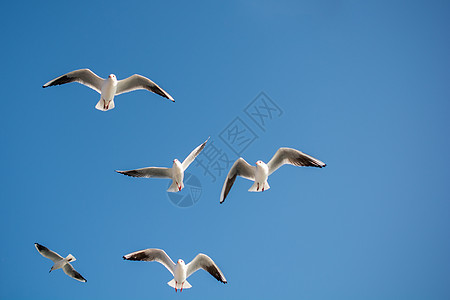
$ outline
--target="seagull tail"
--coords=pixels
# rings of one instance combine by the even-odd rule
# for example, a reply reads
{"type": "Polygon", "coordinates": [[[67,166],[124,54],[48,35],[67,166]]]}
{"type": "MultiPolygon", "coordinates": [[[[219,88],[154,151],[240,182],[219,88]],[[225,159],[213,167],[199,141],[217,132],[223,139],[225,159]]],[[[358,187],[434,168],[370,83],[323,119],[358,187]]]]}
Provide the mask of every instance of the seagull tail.
{"type": "MultiPolygon", "coordinates": [[[[178,185],[177,185],[175,181],[172,181],[172,184],[170,186],[167,190],[167,192],[178,192],[180,190],[178,185]]],[[[184,187],[184,183],[181,183],[181,189],[185,188],[184,187]]]]}
{"type": "Polygon", "coordinates": [[[69,254],[66,258],[68,262],[71,262],[76,261],[76,258],[71,254],[69,254]]]}
{"type": "Polygon", "coordinates": [[[257,182],[256,182],[250,187],[248,191],[251,192],[260,192],[265,191],[269,189],[270,189],[270,187],[267,181],[268,180],[266,180],[263,185],[263,187],[260,183],[259,186],[257,182]]]}
{"type": "Polygon", "coordinates": [[[113,109],[115,106],[114,99],[108,102],[102,98],[101,98],[97,104],[96,104],[95,108],[102,111],[107,111],[113,109]]]}
{"type": "MultiPolygon", "coordinates": [[[[183,286],[181,283],[177,283],[177,287],[176,287],[177,289],[181,289],[182,286],[184,288],[182,289],[187,289],[193,287],[187,281],[188,280],[184,281],[183,286]]],[[[175,279],[173,279],[167,283],[170,287],[175,288],[175,283],[175,279]]]]}

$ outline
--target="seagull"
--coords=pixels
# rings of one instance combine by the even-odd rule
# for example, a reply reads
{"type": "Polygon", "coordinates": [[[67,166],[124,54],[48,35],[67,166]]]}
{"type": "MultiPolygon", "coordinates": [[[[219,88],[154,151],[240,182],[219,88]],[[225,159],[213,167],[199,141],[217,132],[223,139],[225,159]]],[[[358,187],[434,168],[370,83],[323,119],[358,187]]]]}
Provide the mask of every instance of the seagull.
{"type": "Polygon", "coordinates": [[[172,97],[155,83],[149,79],[140,75],[136,74],[122,80],[117,80],[115,74],[110,74],[107,79],[103,79],[90,70],[88,69],[81,69],[70,72],[50,81],[43,85],[43,88],[74,82],[78,82],[96,91],[101,94],[101,97],[95,108],[102,111],[107,111],[112,109],[115,107],[114,100],[114,96],[140,89],[145,89],[150,91],[175,102],[172,97]]]}
{"type": "Polygon", "coordinates": [[[322,168],[326,166],[326,164],[298,150],[290,148],[279,148],[268,164],[266,164],[260,160],[256,162],[256,167],[249,164],[241,157],[235,161],[228,174],[223,186],[220,198],[220,203],[223,203],[235,181],[237,175],[249,180],[255,181],[248,191],[253,192],[261,192],[269,189],[270,187],[267,181],[268,177],[280,167],[286,164],[297,166],[309,166],[322,168]]]}
{"type": "Polygon", "coordinates": [[[116,172],[129,176],[133,177],[158,178],[168,178],[172,179],[172,183],[169,187],[167,191],[170,192],[176,192],[181,191],[184,187],[183,179],[184,177],[184,172],[199,154],[204,148],[206,144],[209,139],[209,136],[207,140],[192,151],[185,160],[181,164],[178,159],[174,159],[173,162],[172,168],[152,167],[124,171],[116,170],[116,172]]]}
{"type": "Polygon", "coordinates": [[[65,273],[69,276],[81,282],[87,282],[87,280],[80,274],[76,271],[70,263],[76,260],[74,256],[70,254],[65,258],[61,257],[60,255],[37,243],[34,244],[36,248],[41,255],[53,261],[54,265],[51,268],[49,272],[62,268],[65,273]]]}
{"type": "Polygon", "coordinates": [[[167,283],[167,284],[175,289],[176,293],[179,288],[181,293],[184,287],[186,289],[193,287],[185,280],[198,270],[202,269],[206,271],[219,281],[225,284],[227,283],[226,278],[218,267],[210,257],[201,253],[196,256],[191,262],[187,264],[181,259],[178,260],[176,265],[164,250],[158,249],[144,249],[146,250],[137,251],[123,256],[123,259],[135,261],[156,261],[165,266],[174,277],[175,278],[167,283]]]}

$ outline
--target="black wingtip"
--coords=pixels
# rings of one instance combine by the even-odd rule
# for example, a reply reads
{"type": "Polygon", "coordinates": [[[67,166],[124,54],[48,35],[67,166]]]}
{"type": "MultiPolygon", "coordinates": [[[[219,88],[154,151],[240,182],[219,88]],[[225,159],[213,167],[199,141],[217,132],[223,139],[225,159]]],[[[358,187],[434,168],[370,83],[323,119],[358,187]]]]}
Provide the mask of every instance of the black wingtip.
{"type": "Polygon", "coordinates": [[[126,257],[125,256],[121,257],[125,260],[126,260],[126,257]]]}

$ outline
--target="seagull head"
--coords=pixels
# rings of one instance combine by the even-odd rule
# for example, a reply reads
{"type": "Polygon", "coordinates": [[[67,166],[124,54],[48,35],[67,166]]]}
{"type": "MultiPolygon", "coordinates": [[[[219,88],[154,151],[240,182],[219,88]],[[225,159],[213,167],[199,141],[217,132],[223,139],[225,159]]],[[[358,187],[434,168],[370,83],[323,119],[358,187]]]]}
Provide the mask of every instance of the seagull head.
{"type": "Polygon", "coordinates": [[[179,163],[179,160],[178,159],[174,159],[173,162],[173,164],[175,164],[179,163]]]}
{"type": "Polygon", "coordinates": [[[110,74],[109,77],[110,79],[115,80],[116,80],[116,76],[114,74],[110,74]]]}
{"type": "Polygon", "coordinates": [[[176,262],[179,264],[185,265],[184,264],[186,263],[181,259],[180,259],[176,262]]]}
{"type": "Polygon", "coordinates": [[[259,159],[256,163],[256,165],[261,165],[263,162],[260,160],[259,159]]]}

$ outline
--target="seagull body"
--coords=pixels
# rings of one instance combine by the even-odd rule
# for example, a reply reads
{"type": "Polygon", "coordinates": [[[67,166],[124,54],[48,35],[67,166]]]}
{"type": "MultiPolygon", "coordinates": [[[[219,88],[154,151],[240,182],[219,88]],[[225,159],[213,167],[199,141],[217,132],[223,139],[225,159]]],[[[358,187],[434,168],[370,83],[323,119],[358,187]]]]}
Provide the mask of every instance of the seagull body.
{"type": "Polygon", "coordinates": [[[78,82],[96,91],[101,94],[101,98],[97,104],[95,109],[106,111],[115,108],[114,97],[121,94],[139,89],[145,89],[160,95],[174,102],[172,97],[155,83],[149,79],[140,75],[135,74],[123,80],[118,80],[114,74],[110,74],[107,79],[103,79],[90,70],[88,69],[81,69],[70,72],[50,81],[43,85],[43,88],[73,82],[78,82]]]}
{"type": "Polygon", "coordinates": [[[174,159],[173,162],[172,168],[152,167],[143,168],[139,169],[122,171],[116,169],[116,172],[129,176],[133,177],[158,178],[167,178],[172,179],[172,185],[168,188],[167,192],[176,192],[181,191],[184,187],[183,178],[184,180],[184,172],[204,148],[209,138],[207,140],[192,151],[185,160],[181,163],[178,159],[174,159]]]}
{"type": "Polygon", "coordinates": [[[210,257],[201,253],[196,256],[191,262],[187,264],[181,259],[178,260],[176,265],[164,250],[158,249],[144,249],[146,250],[137,251],[123,256],[123,259],[137,261],[156,261],[164,265],[169,272],[174,276],[174,279],[167,283],[169,286],[174,287],[176,292],[180,288],[180,292],[184,289],[193,287],[187,282],[187,278],[198,270],[203,269],[208,272],[219,281],[223,283],[227,283],[226,279],[221,271],[210,257]]]}
{"type": "Polygon", "coordinates": [[[54,265],[51,268],[49,272],[62,268],[65,273],[69,276],[79,281],[84,282],[88,281],[80,275],[72,266],[69,262],[73,262],[77,259],[73,255],[69,254],[66,258],[61,257],[60,255],[37,243],[34,244],[36,248],[41,255],[53,261],[54,265]]]}
{"type": "Polygon", "coordinates": [[[297,166],[309,166],[321,168],[327,166],[324,163],[298,150],[290,148],[280,148],[271,159],[268,164],[267,164],[260,160],[256,162],[256,166],[252,166],[245,161],[242,157],[236,160],[229,172],[223,186],[220,199],[220,203],[223,203],[235,181],[237,176],[240,176],[246,179],[254,181],[254,184],[250,187],[248,191],[253,192],[262,192],[271,188],[270,187],[267,180],[269,176],[284,164],[289,164],[297,166]]]}

